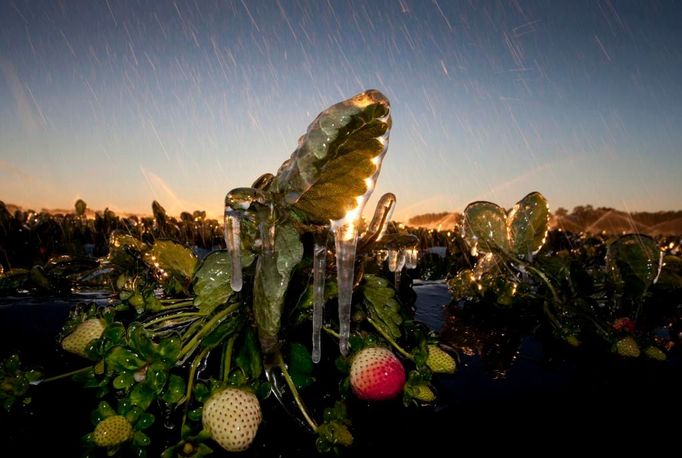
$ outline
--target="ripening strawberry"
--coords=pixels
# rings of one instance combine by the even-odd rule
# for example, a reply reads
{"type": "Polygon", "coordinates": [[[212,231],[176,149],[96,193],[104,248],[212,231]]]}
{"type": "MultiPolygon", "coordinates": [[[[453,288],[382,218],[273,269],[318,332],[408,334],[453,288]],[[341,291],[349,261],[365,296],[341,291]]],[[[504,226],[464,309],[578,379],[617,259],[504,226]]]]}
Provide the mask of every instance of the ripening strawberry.
{"type": "Polygon", "coordinates": [[[457,368],[456,361],[447,353],[439,347],[435,345],[428,345],[428,355],[426,365],[435,373],[444,373],[451,374],[455,372],[457,368]]]}
{"type": "Polygon", "coordinates": [[[262,418],[259,402],[254,394],[235,388],[227,388],[210,397],[204,406],[202,416],[203,427],[220,446],[230,452],[238,452],[246,450],[251,444],[255,437],[262,418]]]}
{"type": "Polygon", "coordinates": [[[356,396],[361,399],[371,401],[387,400],[393,398],[401,392],[405,382],[405,371],[403,366],[396,356],[390,351],[384,348],[376,347],[362,349],[353,359],[350,372],[350,381],[352,389],[356,396]]]}
{"type": "Polygon", "coordinates": [[[104,419],[96,425],[92,438],[93,442],[98,446],[103,447],[109,447],[119,445],[132,438],[133,430],[132,426],[124,416],[119,415],[115,415],[104,419]]]}
{"type": "Polygon", "coordinates": [[[73,353],[81,356],[86,357],[86,349],[93,340],[100,338],[105,328],[103,321],[96,318],[91,318],[81,323],[67,336],[62,341],[62,347],[65,351],[73,353]]]}

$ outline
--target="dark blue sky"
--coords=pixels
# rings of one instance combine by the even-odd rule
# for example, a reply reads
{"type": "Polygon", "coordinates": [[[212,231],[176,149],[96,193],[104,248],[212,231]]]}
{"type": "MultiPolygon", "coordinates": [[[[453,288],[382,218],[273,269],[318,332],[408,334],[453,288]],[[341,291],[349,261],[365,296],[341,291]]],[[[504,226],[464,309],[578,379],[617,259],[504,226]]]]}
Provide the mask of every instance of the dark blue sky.
{"type": "Polygon", "coordinates": [[[37,207],[69,207],[80,196],[92,207],[148,212],[151,199],[159,199],[171,212],[202,207],[218,215],[225,191],[248,184],[264,171],[274,172],[296,147],[296,141],[319,110],[364,89],[378,88],[392,100],[394,127],[376,195],[393,190],[398,196],[398,218],[438,210],[461,211],[469,201],[483,199],[509,206],[529,191],[544,192],[553,208],[589,203],[632,210],[681,209],[682,205],[682,8],[679,2],[637,1],[452,1],[440,0],[352,1],[76,1],[2,1],[0,8],[0,200],[37,207]]]}

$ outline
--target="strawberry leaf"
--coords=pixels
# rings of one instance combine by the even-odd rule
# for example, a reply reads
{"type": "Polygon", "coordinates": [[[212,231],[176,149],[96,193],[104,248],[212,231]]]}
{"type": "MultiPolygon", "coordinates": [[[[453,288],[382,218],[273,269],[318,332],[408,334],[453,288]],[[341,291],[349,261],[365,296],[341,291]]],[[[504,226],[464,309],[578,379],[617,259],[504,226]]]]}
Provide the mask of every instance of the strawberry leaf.
{"type": "Polygon", "coordinates": [[[518,256],[522,257],[526,257],[539,251],[545,241],[545,238],[549,229],[549,222],[550,214],[547,201],[543,195],[537,192],[534,192],[527,195],[514,205],[507,217],[508,233],[514,253],[518,256]]]}
{"type": "Polygon", "coordinates": [[[385,150],[386,138],[378,139],[388,133],[391,124],[389,102],[379,91],[367,91],[331,107],[319,114],[299,141],[299,145],[288,161],[283,164],[270,188],[283,195],[286,203],[291,204],[310,222],[325,224],[330,220],[337,220],[357,206],[356,198],[365,194],[368,190],[366,181],[378,171],[378,166],[372,160],[381,156],[385,150]]]}
{"type": "Polygon", "coordinates": [[[464,211],[464,229],[465,239],[470,247],[476,247],[483,252],[490,252],[497,248],[501,248],[505,250],[509,250],[509,242],[507,233],[506,216],[505,210],[493,203],[481,201],[477,201],[469,204],[464,211]]]}
{"type": "Polygon", "coordinates": [[[200,309],[204,313],[209,314],[219,305],[226,303],[233,292],[230,285],[231,273],[231,262],[229,253],[225,250],[210,253],[202,262],[194,276],[193,283],[193,290],[195,294],[194,305],[200,309]]]}

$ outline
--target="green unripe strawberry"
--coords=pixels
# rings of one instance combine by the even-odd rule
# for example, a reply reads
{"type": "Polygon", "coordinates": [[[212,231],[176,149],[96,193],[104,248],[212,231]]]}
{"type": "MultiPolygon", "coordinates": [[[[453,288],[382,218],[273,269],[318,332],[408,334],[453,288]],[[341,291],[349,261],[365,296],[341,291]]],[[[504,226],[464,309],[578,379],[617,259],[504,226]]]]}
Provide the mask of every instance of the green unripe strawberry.
{"type": "Polygon", "coordinates": [[[420,401],[429,403],[436,400],[436,396],[432,390],[428,386],[424,384],[420,384],[412,387],[412,397],[420,401]]]}
{"type": "Polygon", "coordinates": [[[85,351],[89,344],[94,340],[100,338],[105,328],[103,321],[96,318],[91,318],[81,323],[67,336],[62,340],[62,347],[65,351],[86,357],[85,351]]]}
{"type": "Polygon", "coordinates": [[[639,346],[634,338],[629,336],[621,339],[615,344],[615,348],[618,354],[625,357],[633,357],[635,358],[640,356],[640,351],[639,346]]]}
{"type": "Polygon", "coordinates": [[[667,358],[666,354],[660,349],[657,347],[653,346],[649,346],[644,350],[644,354],[648,357],[652,359],[654,359],[658,361],[665,361],[667,358]]]}
{"type": "Polygon", "coordinates": [[[451,374],[455,372],[457,368],[456,360],[446,352],[436,345],[428,345],[428,355],[426,365],[435,373],[444,373],[451,374]]]}
{"type": "Polygon", "coordinates": [[[98,423],[95,429],[92,437],[93,441],[97,446],[104,447],[109,447],[119,445],[132,438],[133,430],[132,426],[124,416],[116,415],[107,418],[98,423]]]}
{"type": "Polygon", "coordinates": [[[246,450],[251,444],[255,437],[262,417],[259,401],[253,393],[234,388],[226,388],[210,397],[205,403],[202,414],[203,427],[221,447],[230,452],[238,452],[246,450]]]}

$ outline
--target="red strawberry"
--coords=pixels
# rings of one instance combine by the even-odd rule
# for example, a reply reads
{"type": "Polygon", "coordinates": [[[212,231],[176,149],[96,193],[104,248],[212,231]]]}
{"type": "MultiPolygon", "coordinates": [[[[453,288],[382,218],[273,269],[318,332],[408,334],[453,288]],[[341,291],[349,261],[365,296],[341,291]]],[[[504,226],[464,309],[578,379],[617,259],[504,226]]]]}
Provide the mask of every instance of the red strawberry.
{"type": "Polygon", "coordinates": [[[246,450],[251,444],[255,437],[262,418],[261,410],[258,400],[254,394],[235,388],[227,388],[210,397],[203,407],[202,420],[204,428],[221,447],[230,452],[238,452],[246,450]]]}
{"type": "Polygon", "coordinates": [[[372,347],[363,349],[354,356],[350,372],[350,382],[353,391],[358,398],[371,401],[385,400],[393,398],[401,392],[405,382],[405,371],[403,366],[396,356],[386,348],[372,347]]]}
{"type": "Polygon", "coordinates": [[[630,333],[634,333],[636,328],[635,322],[631,319],[627,317],[622,317],[615,320],[612,326],[615,330],[620,331],[626,331],[630,333]]]}

